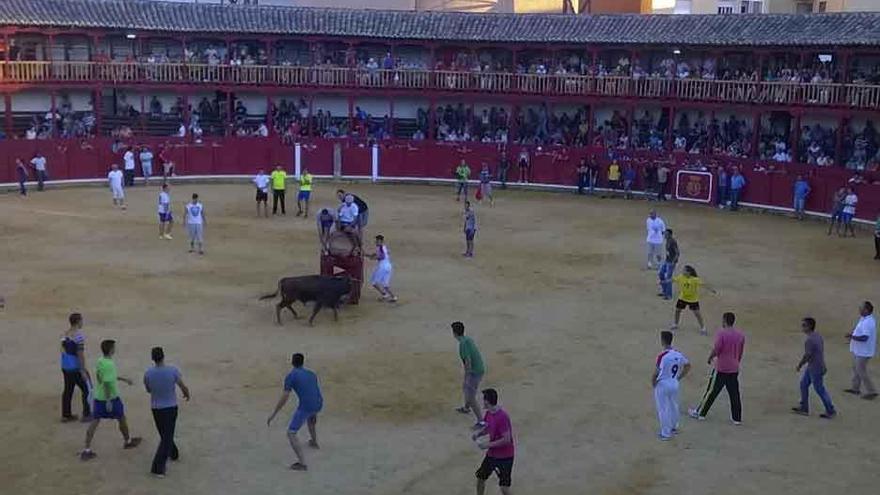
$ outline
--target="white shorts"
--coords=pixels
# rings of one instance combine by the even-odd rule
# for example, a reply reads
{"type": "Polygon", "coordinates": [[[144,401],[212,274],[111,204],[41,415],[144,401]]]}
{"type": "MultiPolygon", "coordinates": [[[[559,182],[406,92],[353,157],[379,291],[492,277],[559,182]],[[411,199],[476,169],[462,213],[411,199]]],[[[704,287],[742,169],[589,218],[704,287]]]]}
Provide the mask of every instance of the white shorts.
{"type": "Polygon", "coordinates": [[[190,241],[202,243],[203,241],[203,224],[187,224],[187,229],[190,241]]]}
{"type": "Polygon", "coordinates": [[[380,265],[374,271],[371,277],[371,285],[377,285],[381,287],[389,287],[390,283],[393,273],[393,268],[390,266],[386,266],[384,267],[380,265]]]}
{"type": "Polygon", "coordinates": [[[124,190],[122,186],[111,186],[111,191],[113,199],[116,200],[124,199],[125,195],[124,194],[124,190]]]}

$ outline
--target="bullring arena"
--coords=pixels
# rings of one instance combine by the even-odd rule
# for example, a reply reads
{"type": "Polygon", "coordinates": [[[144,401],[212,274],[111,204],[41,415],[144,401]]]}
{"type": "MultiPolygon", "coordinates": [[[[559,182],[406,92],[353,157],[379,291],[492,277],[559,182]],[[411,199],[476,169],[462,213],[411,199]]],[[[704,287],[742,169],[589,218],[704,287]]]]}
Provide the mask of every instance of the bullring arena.
{"type": "MultiPolygon", "coordinates": [[[[370,291],[357,306],[344,306],[337,324],[323,311],[312,328],[286,314],[283,327],[274,325],[272,305],[256,301],[281,275],[315,273],[319,259],[314,223],[293,217],[254,219],[252,189],[246,184],[209,185],[179,181],[172,186],[176,202],[198,190],[208,211],[206,256],[188,255],[182,230],[172,242],[156,240],[153,216],[156,187],[129,189],[129,210],[112,209],[106,188],[56,189],[24,199],[2,196],[3,282],[7,306],[2,318],[3,492],[41,494],[69,490],[97,493],[469,493],[480,454],[468,438],[468,420],[458,414],[460,366],[448,322],[460,318],[481,346],[488,365],[487,385],[498,387],[512,417],[519,448],[515,481],[519,493],[706,493],[819,493],[852,489],[870,492],[875,483],[877,407],[839,392],[848,382],[849,356],[842,335],[852,327],[857,302],[876,291],[876,264],[851,247],[851,239],[826,238],[819,222],[794,223],[784,217],[735,214],[681,204],[664,204],[658,211],[678,233],[685,263],[693,263],[721,294],[704,300],[705,312],[714,329],[723,311],[735,310],[748,337],[743,377],[745,421],[741,428],[729,425],[724,397],[706,423],[682,418],[683,431],[673,444],[659,443],[649,379],[658,346],[658,330],[668,326],[673,306],[656,297],[656,274],[644,270],[644,219],[650,203],[509,190],[499,192],[495,208],[478,207],[480,226],[475,259],[461,258],[460,207],[447,187],[359,184],[348,186],[371,203],[370,234],[384,232],[396,264],[397,305],[378,302],[370,291]],[[70,310],[83,310],[89,342],[118,338],[120,373],[135,377],[135,387],[121,387],[134,433],[145,436],[145,448],[121,452],[112,425],[103,425],[96,438],[99,462],[83,466],[77,458],[84,427],[58,423],[57,341],[70,310]],[[310,472],[300,477],[285,468],[290,455],[279,423],[268,429],[265,424],[293,351],[302,351],[321,379],[327,405],[319,423],[323,449],[311,456],[310,472]],[[184,373],[194,399],[182,405],[177,432],[183,460],[169,468],[173,479],[156,482],[146,473],[155,443],[147,396],[137,380],[149,363],[149,347],[160,344],[184,373]],[[830,388],[841,415],[831,422],[792,416],[787,409],[796,402],[798,374],[793,369],[803,349],[797,323],[804,314],[816,317],[826,338],[830,388]]],[[[682,402],[689,405],[699,398],[711,340],[698,335],[695,322],[686,315],[676,343],[696,367],[683,384],[682,402]]],[[[318,180],[313,206],[334,205],[336,184],[318,180]]]]}
{"type": "MultiPolygon", "coordinates": [[[[479,388],[494,387],[511,419],[515,453],[511,492],[520,495],[571,494],[733,495],[875,493],[880,482],[880,408],[867,387],[850,395],[853,358],[846,338],[878,293],[880,254],[880,13],[681,15],[516,15],[333,9],[117,0],[1,0],[0,5],[0,410],[0,495],[433,494],[481,494],[475,474],[487,448],[470,437],[474,418],[455,412],[462,404],[462,360],[450,323],[462,320],[488,368],[479,388]],[[314,218],[323,207],[343,218],[338,188],[354,193],[370,205],[363,250],[372,254],[374,235],[384,235],[394,266],[391,287],[399,300],[381,300],[365,281],[359,303],[320,313],[311,327],[301,302],[276,325],[275,301],[260,300],[285,277],[314,275],[327,268],[314,218]],[[654,393],[672,386],[680,367],[654,385],[651,373],[668,369],[658,337],[672,328],[675,299],[686,297],[680,280],[670,301],[658,296],[658,272],[646,267],[646,219],[653,208],[673,231],[681,253],[677,273],[692,264],[707,284],[699,297],[709,336],[700,335],[693,313],[685,311],[673,345],[689,358],[693,370],[681,380],[679,429],[665,435],[658,425],[654,393]],[[83,449],[87,426],[62,412],[62,380],[83,377],[75,340],[60,341],[74,312],[84,315],[84,366],[97,379],[101,340],[115,338],[118,373],[134,382],[118,384],[131,432],[143,443],[124,449],[113,421],[104,417],[90,449],[83,449]],[[734,312],[747,341],[739,375],[744,410],[741,425],[730,417],[726,392],[703,421],[687,417],[706,387],[713,338],[725,312],[734,312]],[[298,468],[286,435],[304,384],[273,421],[269,421],[296,353],[303,353],[324,394],[317,425],[320,449],[306,448],[309,469],[298,468]],[[180,409],[174,436],[181,454],[164,468],[149,465],[159,443],[154,405],[142,382],[155,345],[181,370],[192,400],[173,389],[180,409]],[[825,346],[826,384],[838,412],[827,419],[813,391],[809,418],[794,414],[802,373],[795,369],[804,352],[803,317],[815,317],[825,346]],[[286,170],[287,214],[259,216],[255,210],[255,173],[286,170]],[[205,254],[193,253],[181,220],[193,192],[205,205],[205,254]],[[474,257],[463,256],[467,215],[453,190],[468,175],[477,228],[474,257]],[[175,220],[173,239],[158,238],[157,217],[166,172],[175,220]],[[315,176],[309,219],[295,216],[297,192],[306,169],[315,176]],[[855,220],[854,236],[831,235],[830,215],[855,220]],[[479,180],[493,182],[495,205],[474,202],[479,180]],[[118,196],[124,190],[126,209],[112,204],[109,177],[118,196]],[[623,182],[635,198],[608,192],[623,182]]],[[[503,426],[492,412],[492,439],[504,443],[503,426]]],[[[493,474],[485,493],[500,492],[493,474]]],[[[378,264],[365,259],[365,280],[378,264]]],[[[81,414],[78,390],[71,412],[81,414]]]]}

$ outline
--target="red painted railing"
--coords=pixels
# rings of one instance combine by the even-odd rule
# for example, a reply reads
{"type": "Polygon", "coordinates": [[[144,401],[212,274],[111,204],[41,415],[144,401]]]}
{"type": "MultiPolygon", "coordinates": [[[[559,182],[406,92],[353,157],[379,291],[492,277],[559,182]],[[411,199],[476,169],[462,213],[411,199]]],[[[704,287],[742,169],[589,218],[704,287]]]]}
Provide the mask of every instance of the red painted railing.
{"type": "Polygon", "coordinates": [[[306,87],[357,89],[386,89],[406,91],[432,90],[437,91],[499,93],[553,96],[599,96],[713,102],[840,107],[880,110],[880,85],[821,83],[797,83],[648,78],[582,76],[415,70],[368,70],[319,66],[311,67],[287,66],[246,66],[168,63],[164,64],[97,62],[0,62],[0,84],[28,85],[77,83],[81,84],[142,85],[146,84],[191,85],[216,84],[240,86],[306,87]]]}
{"type": "MultiPolygon", "coordinates": [[[[793,184],[798,174],[806,177],[812,189],[806,205],[809,211],[829,212],[833,192],[846,183],[853,172],[840,168],[816,167],[794,164],[779,165],[767,172],[756,161],[724,157],[697,157],[683,152],[671,155],[632,151],[618,154],[632,159],[638,169],[649,159],[673,163],[672,168],[677,169],[698,158],[704,162],[739,166],[748,181],[741,201],[771,207],[791,208],[793,184]]],[[[215,138],[196,145],[177,138],[139,137],[131,143],[148,145],[155,151],[164,146],[178,173],[185,176],[206,175],[254,174],[257,169],[281,165],[291,172],[294,168],[294,148],[274,138],[215,138]]],[[[110,137],[88,140],[0,140],[0,184],[16,181],[15,159],[19,158],[27,161],[38,151],[46,157],[50,180],[105,178],[110,164],[122,162],[121,152],[113,154],[110,137]]],[[[384,141],[379,146],[379,176],[385,177],[425,179],[430,178],[451,179],[456,165],[464,158],[474,169],[486,162],[495,172],[500,156],[497,145],[477,143],[448,143],[428,141],[384,141]]],[[[529,183],[573,186],[576,180],[576,167],[582,157],[592,156],[600,166],[599,187],[607,187],[608,154],[603,148],[553,146],[540,148],[510,145],[507,152],[513,161],[524,150],[530,155],[529,183]]],[[[303,165],[317,175],[332,175],[336,147],[340,147],[341,173],[345,176],[369,176],[371,172],[371,148],[362,141],[351,139],[310,139],[302,141],[301,156],[303,165]]],[[[859,198],[857,217],[872,222],[880,211],[880,183],[854,186],[859,198]]],[[[515,181],[519,169],[511,163],[508,179],[515,181]]],[[[634,190],[643,189],[642,175],[639,169],[634,190]]],[[[867,179],[880,181],[880,172],[868,172],[867,179]]]]}

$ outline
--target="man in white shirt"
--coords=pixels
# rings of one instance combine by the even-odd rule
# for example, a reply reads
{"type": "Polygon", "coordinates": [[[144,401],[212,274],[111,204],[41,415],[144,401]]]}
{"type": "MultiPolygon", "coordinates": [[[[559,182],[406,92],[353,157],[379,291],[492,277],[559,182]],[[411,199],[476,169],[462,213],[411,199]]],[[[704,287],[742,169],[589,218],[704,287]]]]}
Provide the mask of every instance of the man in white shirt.
{"type": "Polygon", "coordinates": [[[268,196],[270,177],[265,174],[263,169],[259,169],[256,176],[254,177],[253,182],[256,188],[256,194],[257,216],[260,217],[261,205],[262,205],[263,216],[268,218],[268,196]]]}
{"type": "Polygon", "coordinates": [[[44,191],[44,182],[48,180],[47,168],[46,166],[47,162],[45,157],[38,151],[31,160],[30,163],[35,170],[35,174],[38,182],[38,191],[44,191]]]}
{"type": "Polygon", "coordinates": [[[181,122],[179,128],[178,127],[177,137],[181,138],[186,137],[186,128],[185,124],[181,122]]]}
{"type": "Polygon", "coordinates": [[[128,147],[125,152],[123,156],[124,164],[124,183],[125,187],[130,187],[134,186],[135,168],[135,156],[133,151],[131,147],[128,147]]]}
{"type": "Polygon", "coordinates": [[[860,318],[854,330],[845,336],[850,341],[850,351],[853,355],[853,374],[851,388],[845,390],[845,392],[860,396],[866,400],[874,400],[878,395],[867,370],[868,361],[875,355],[877,338],[876,322],[873,312],[873,306],[871,302],[865,300],[860,307],[860,318]],[[861,394],[861,385],[864,385],[865,393],[861,394]]]}
{"type": "Polygon", "coordinates": [[[848,231],[850,232],[852,237],[855,237],[853,222],[855,216],[856,208],[858,201],[858,197],[852,187],[849,187],[843,202],[844,206],[842,212],[842,221],[844,225],[844,231],[843,236],[845,237],[848,231]]]}
{"type": "Polygon", "coordinates": [[[659,267],[663,260],[664,234],[666,227],[664,222],[661,218],[657,216],[656,211],[652,209],[646,221],[647,237],[647,258],[648,256],[647,269],[654,269],[654,261],[659,267]]]}
{"type": "Polygon", "coordinates": [[[198,194],[194,193],[192,196],[192,201],[185,206],[185,223],[189,235],[190,243],[189,253],[193,253],[197,246],[199,255],[204,255],[203,246],[203,229],[206,222],[206,218],[203,205],[200,203],[198,194]]]}
{"type": "Polygon", "coordinates": [[[661,331],[661,343],[663,350],[657,357],[654,371],[651,379],[660,426],[659,439],[663,441],[671,440],[673,436],[678,430],[678,421],[680,416],[679,407],[679,381],[687,375],[691,366],[687,358],[677,350],[672,347],[673,335],[672,331],[661,331]]]}
{"type": "Polygon", "coordinates": [[[342,205],[338,208],[337,215],[339,226],[339,230],[347,234],[357,247],[357,250],[361,248],[359,225],[358,219],[359,213],[359,209],[351,194],[345,194],[342,205]]]}
{"type": "Polygon", "coordinates": [[[139,158],[141,163],[142,172],[145,180],[145,185],[148,185],[150,177],[152,176],[153,153],[151,151],[146,145],[143,145],[139,154],[139,158]]]}
{"type": "Polygon", "coordinates": [[[168,183],[164,183],[158,196],[158,206],[157,208],[159,220],[159,240],[172,240],[171,231],[173,223],[173,219],[171,207],[171,201],[168,183]]]}
{"type": "Polygon", "coordinates": [[[108,174],[108,180],[112,195],[113,203],[114,206],[118,206],[123,209],[127,209],[124,203],[124,199],[123,178],[124,180],[123,172],[119,170],[118,165],[112,163],[111,170],[108,174]]]}
{"type": "Polygon", "coordinates": [[[266,124],[261,122],[257,130],[257,133],[259,137],[268,137],[269,132],[267,127],[266,124]]]}

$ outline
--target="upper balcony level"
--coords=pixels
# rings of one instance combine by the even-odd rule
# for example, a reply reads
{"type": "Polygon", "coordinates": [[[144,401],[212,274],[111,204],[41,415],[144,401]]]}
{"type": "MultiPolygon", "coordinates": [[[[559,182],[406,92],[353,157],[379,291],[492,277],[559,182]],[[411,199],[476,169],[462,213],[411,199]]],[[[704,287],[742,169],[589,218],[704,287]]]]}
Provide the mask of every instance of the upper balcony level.
{"type": "Polygon", "coordinates": [[[880,109],[880,84],[815,82],[717,80],[693,78],[682,79],[632,75],[533,74],[450,70],[345,68],[324,66],[304,67],[281,65],[229,65],[195,63],[81,62],[18,61],[0,63],[0,88],[89,85],[162,87],[219,86],[227,88],[307,88],[332,91],[373,89],[423,94],[427,91],[439,94],[498,94],[561,97],[625,98],[784,106],[830,107],[872,110],[880,109]]]}
{"type": "Polygon", "coordinates": [[[289,88],[336,92],[374,90],[430,96],[499,94],[544,98],[646,99],[690,103],[733,104],[874,111],[880,109],[880,13],[794,15],[680,16],[622,15],[576,16],[428,13],[184,4],[114,0],[5,0],[0,3],[0,90],[14,92],[27,87],[100,86],[171,87],[185,91],[192,86],[276,90],[289,88]]]}

